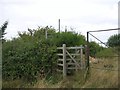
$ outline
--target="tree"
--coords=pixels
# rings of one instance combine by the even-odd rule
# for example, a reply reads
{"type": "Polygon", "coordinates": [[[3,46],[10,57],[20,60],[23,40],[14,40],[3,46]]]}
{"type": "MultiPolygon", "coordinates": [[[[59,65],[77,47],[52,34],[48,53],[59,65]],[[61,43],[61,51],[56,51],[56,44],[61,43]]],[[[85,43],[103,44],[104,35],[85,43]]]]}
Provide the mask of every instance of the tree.
{"type": "Polygon", "coordinates": [[[117,34],[110,36],[107,42],[108,46],[113,47],[118,47],[120,44],[120,34],[117,34]]]}
{"type": "Polygon", "coordinates": [[[6,22],[0,27],[0,40],[4,41],[2,40],[5,40],[3,38],[6,33],[5,32],[6,29],[8,24],[8,21],[4,21],[6,22]]]}
{"type": "Polygon", "coordinates": [[[90,56],[95,57],[97,53],[101,51],[103,48],[102,46],[98,46],[100,45],[93,41],[89,43],[90,55],[90,56]]]}

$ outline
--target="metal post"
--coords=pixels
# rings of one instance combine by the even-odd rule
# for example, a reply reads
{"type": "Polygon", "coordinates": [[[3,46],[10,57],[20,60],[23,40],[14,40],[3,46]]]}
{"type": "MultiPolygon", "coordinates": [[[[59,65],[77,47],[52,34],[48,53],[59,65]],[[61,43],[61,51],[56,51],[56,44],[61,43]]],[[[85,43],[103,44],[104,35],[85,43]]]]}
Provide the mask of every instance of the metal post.
{"type": "Polygon", "coordinates": [[[87,32],[87,64],[86,68],[89,68],[89,32],[87,32]]]}
{"type": "Polygon", "coordinates": [[[67,74],[66,69],[66,44],[63,44],[63,78],[65,78],[67,74]]]}

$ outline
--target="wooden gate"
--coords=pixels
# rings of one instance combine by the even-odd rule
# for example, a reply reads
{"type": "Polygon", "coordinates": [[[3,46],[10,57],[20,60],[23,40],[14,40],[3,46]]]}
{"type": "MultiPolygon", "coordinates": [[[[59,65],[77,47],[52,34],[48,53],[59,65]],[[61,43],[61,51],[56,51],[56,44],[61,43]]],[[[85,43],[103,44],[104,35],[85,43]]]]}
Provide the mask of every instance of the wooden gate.
{"type": "Polygon", "coordinates": [[[63,47],[58,47],[57,50],[58,48],[58,52],[61,52],[57,54],[59,58],[58,61],[58,71],[64,72],[63,73],[63,77],[66,77],[67,75],[70,71],[70,70],[74,71],[73,70],[75,71],[76,69],[76,71],[80,69],[84,69],[85,67],[85,60],[83,60],[83,55],[84,57],[83,52],[83,48],[85,48],[81,45],[80,47],[66,47],[66,44],[63,44],[63,47]]]}

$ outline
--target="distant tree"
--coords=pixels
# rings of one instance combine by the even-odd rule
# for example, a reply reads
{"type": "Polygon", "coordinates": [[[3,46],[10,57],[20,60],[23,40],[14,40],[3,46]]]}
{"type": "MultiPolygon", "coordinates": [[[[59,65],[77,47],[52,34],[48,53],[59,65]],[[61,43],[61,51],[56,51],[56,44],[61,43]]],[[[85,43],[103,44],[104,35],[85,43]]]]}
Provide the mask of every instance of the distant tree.
{"type": "Polygon", "coordinates": [[[8,23],[8,21],[4,21],[6,22],[0,27],[0,40],[5,40],[3,39],[5,34],[6,34],[5,31],[7,27],[8,23]]]}
{"type": "Polygon", "coordinates": [[[120,46],[120,34],[117,34],[110,36],[107,42],[108,46],[112,47],[116,47],[120,46]]]}
{"type": "Polygon", "coordinates": [[[93,41],[89,43],[90,55],[90,56],[95,57],[97,55],[95,54],[99,52],[104,48],[95,42],[93,41]]]}

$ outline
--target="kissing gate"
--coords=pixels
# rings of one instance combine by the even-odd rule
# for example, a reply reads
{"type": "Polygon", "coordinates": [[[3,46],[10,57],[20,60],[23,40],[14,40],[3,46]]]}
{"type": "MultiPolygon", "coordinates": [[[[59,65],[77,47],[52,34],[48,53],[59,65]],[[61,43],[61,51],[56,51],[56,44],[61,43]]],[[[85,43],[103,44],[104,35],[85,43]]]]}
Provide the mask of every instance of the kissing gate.
{"type": "Polygon", "coordinates": [[[66,47],[66,43],[65,45],[64,43],[62,47],[59,47],[57,48],[60,53],[58,54],[57,54],[59,58],[58,61],[58,71],[63,72],[63,77],[64,77],[68,76],[66,75],[69,74],[73,71],[76,70],[77,71],[79,69],[84,69],[85,67],[85,58],[84,60],[85,55],[83,53],[83,48],[85,48],[81,45],[80,47],[66,47]]]}

